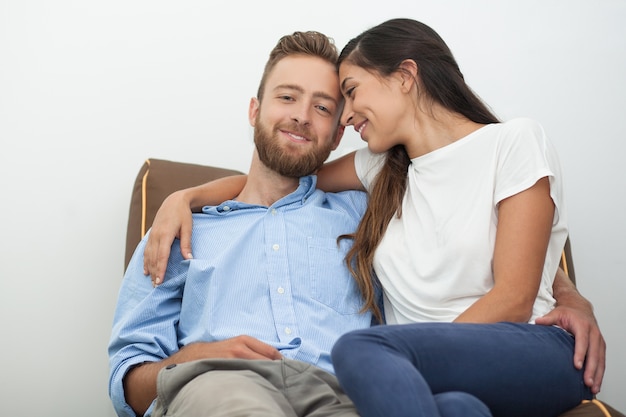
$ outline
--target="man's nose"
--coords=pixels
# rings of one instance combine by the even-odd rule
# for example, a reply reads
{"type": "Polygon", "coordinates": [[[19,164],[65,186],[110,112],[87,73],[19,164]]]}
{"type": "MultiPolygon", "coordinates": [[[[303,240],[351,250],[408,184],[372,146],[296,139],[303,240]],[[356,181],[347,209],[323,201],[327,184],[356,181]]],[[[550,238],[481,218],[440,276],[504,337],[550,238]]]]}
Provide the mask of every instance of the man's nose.
{"type": "Polygon", "coordinates": [[[310,124],[311,120],[311,110],[310,106],[304,105],[300,106],[295,106],[294,111],[291,116],[291,119],[295,121],[296,123],[306,125],[310,124]]]}

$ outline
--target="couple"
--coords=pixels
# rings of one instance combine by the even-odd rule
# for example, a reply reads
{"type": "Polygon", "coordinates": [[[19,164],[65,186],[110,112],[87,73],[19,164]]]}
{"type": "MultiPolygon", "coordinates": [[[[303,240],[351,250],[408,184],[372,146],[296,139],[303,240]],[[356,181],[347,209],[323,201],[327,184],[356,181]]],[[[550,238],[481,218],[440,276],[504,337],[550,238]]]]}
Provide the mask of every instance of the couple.
{"type": "Polygon", "coordinates": [[[604,345],[589,306],[556,266],[567,233],[558,161],[540,126],[526,118],[500,123],[468,88],[447,46],[431,28],[410,19],[393,19],[368,30],[349,42],[339,57],[330,39],[316,32],[297,32],[281,39],[271,53],[249,112],[256,148],[247,179],[232,178],[171,195],[130,262],[121,288],[110,344],[110,394],[119,415],[172,415],[319,416],[422,415],[427,416],[558,415],[598,392],[604,368],[604,345]],[[345,125],[354,125],[370,148],[321,166],[339,142],[345,125]],[[193,234],[185,227],[169,253],[171,240],[179,225],[167,215],[211,203],[193,216],[193,234]],[[384,311],[386,322],[400,325],[369,327],[371,322],[380,322],[384,311]],[[156,289],[144,275],[148,269],[156,280],[156,289]],[[553,287],[560,306],[554,310],[553,287]]]}

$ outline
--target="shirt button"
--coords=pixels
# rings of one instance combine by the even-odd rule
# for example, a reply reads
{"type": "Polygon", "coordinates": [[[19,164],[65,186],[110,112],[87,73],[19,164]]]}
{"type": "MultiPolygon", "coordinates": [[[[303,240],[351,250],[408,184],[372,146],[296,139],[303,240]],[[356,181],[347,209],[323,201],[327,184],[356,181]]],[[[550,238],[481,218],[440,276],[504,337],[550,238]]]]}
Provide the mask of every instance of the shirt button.
{"type": "Polygon", "coordinates": [[[279,250],[279,246],[278,244],[274,244],[272,247],[272,248],[274,251],[278,251],[279,250]]]}
{"type": "Polygon", "coordinates": [[[273,215],[276,215],[277,212],[276,209],[273,208],[271,211],[272,216],[273,215]]]}
{"type": "Polygon", "coordinates": [[[289,335],[293,332],[292,331],[289,327],[286,327],[284,331],[286,331],[284,332],[289,335]]]}
{"type": "Polygon", "coordinates": [[[283,294],[285,291],[283,287],[279,287],[277,290],[277,291],[279,294],[283,294]]]}
{"type": "Polygon", "coordinates": [[[230,211],[230,207],[228,206],[223,206],[223,211],[230,211]]]}

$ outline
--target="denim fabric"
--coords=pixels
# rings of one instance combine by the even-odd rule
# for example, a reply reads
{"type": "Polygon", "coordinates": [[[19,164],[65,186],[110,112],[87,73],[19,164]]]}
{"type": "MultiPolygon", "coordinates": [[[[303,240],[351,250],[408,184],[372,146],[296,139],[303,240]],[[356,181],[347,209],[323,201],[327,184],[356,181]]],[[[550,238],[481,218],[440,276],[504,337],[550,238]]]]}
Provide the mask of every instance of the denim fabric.
{"type": "MultiPolygon", "coordinates": [[[[343,388],[354,402],[362,417],[379,416],[391,417],[402,416],[421,416],[436,417],[441,415],[433,394],[455,391],[465,392],[477,397],[488,406],[494,416],[519,417],[556,416],[592,397],[590,390],[583,383],[583,372],[573,366],[574,338],[561,328],[521,323],[502,323],[489,324],[425,323],[380,326],[348,333],[339,339],[332,351],[332,358],[336,373],[343,388]]],[[[459,410],[458,416],[468,417],[468,411],[459,410]]]]}

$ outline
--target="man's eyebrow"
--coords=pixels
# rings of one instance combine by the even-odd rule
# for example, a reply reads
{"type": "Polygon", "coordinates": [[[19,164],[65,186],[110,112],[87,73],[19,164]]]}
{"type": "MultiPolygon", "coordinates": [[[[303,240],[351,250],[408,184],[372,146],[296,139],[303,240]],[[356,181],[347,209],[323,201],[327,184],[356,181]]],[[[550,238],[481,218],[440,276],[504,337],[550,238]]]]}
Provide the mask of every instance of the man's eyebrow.
{"type": "MultiPolygon", "coordinates": [[[[296,91],[303,94],[306,91],[302,87],[296,84],[281,84],[276,86],[273,90],[276,91],[282,89],[288,89],[296,91]]],[[[325,99],[331,101],[336,104],[339,102],[333,96],[322,91],[317,91],[313,93],[313,97],[325,99]]]]}
{"type": "Polygon", "coordinates": [[[331,101],[336,105],[338,102],[334,97],[324,92],[320,92],[322,91],[318,92],[314,92],[313,96],[317,98],[320,98],[331,101]]]}
{"type": "Polygon", "coordinates": [[[304,93],[304,89],[300,86],[295,84],[279,84],[281,85],[277,85],[273,90],[275,91],[281,89],[287,89],[296,90],[297,92],[304,93]]]}

